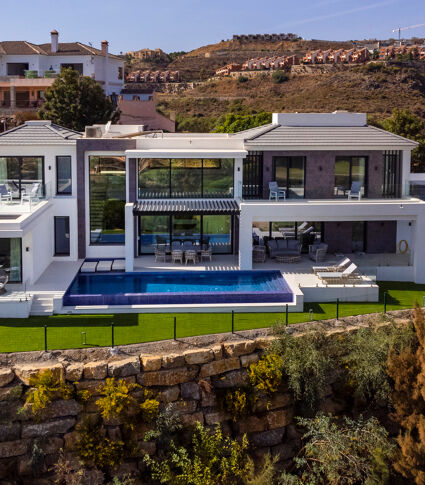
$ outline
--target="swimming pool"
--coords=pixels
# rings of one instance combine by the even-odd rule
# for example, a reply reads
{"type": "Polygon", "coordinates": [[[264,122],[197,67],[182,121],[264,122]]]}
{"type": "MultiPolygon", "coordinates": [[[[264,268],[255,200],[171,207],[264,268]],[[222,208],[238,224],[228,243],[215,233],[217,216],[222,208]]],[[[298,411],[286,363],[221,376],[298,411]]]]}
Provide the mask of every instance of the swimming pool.
{"type": "Polygon", "coordinates": [[[171,271],[163,272],[111,273],[89,274],[78,273],[64,295],[63,300],[63,306],[102,305],[184,304],[231,303],[288,303],[293,301],[293,293],[279,271],[171,271]]]}

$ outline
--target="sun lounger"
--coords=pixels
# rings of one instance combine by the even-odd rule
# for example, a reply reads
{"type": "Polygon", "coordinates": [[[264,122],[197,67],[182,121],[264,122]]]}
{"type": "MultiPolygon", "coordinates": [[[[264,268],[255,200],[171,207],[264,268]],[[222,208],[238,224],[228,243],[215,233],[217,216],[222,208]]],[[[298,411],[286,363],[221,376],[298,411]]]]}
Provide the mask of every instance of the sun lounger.
{"type": "Polygon", "coordinates": [[[112,265],[112,260],[102,260],[104,261],[99,261],[96,270],[98,272],[107,272],[111,271],[112,265]]]}
{"type": "Polygon", "coordinates": [[[84,262],[81,267],[80,270],[81,273],[92,273],[96,272],[96,268],[98,264],[98,262],[84,262]]]}
{"type": "Polygon", "coordinates": [[[112,264],[112,271],[125,271],[125,260],[121,259],[116,259],[118,260],[114,260],[112,264]]]}
{"type": "Polygon", "coordinates": [[[313,266],[312,268],[314,273],[316,274],[322,272],[342,272],[351,262],[351,260],[347,257],[342,259],[338,262],[333,264],[331,264],[324,266],[313,266]]]}
{"type": "Polygon", "coordinates": [[[357,272],[357,266],[352,262],[351,265],[347,267],[344,271],[340,272],[321,272],[317,273],[317,276],[324,281],[329,284],[343,284],[353,280],[359,279],[360,277],[357,272]]]}

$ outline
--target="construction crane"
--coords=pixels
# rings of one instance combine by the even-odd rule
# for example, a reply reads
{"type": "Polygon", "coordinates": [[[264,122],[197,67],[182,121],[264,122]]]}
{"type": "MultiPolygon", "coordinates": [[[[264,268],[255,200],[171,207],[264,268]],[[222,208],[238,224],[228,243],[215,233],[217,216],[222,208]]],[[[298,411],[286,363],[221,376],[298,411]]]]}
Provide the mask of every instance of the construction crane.
{"type": "Polygon", "coordinates": [[[419,24],[406,27],[400,27],[392,30],[393,34],[394,32],[398,32],[398,36],[399,42],[401,39],[401,31],[418,28],[421,27],[425,26],[425,23],[421,23],[423,24],[419,24]]]}

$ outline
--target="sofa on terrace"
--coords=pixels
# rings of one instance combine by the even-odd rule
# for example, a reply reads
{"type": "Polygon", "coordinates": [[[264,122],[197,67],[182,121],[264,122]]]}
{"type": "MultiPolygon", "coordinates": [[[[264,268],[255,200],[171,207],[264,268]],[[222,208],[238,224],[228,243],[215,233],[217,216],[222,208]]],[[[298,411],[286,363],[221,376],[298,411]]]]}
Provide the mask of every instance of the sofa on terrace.
{"type": "Polygon", "coordinates": [[[296,256],[301,254],[301,244],[298,240],[276,239],[269,239],[266,244],[267,250],[270,258],[274,258],[277,256],[296,256]]]}

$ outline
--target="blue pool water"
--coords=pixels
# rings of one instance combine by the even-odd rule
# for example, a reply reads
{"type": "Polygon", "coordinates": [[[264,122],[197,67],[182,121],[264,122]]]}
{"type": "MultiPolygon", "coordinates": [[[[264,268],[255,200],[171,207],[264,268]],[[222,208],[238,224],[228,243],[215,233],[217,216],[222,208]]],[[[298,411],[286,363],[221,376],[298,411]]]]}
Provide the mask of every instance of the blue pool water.
{"type": "Polygon", "coordinates": [[[271,302],[284,303],[293,301],[293,295],[289,287],[279,271],[174,271],[168,272],[77,274],[64,296],[63,301],[64,306],[89,305],[173,304],[210,303],[252,303],[271,302]]]}

